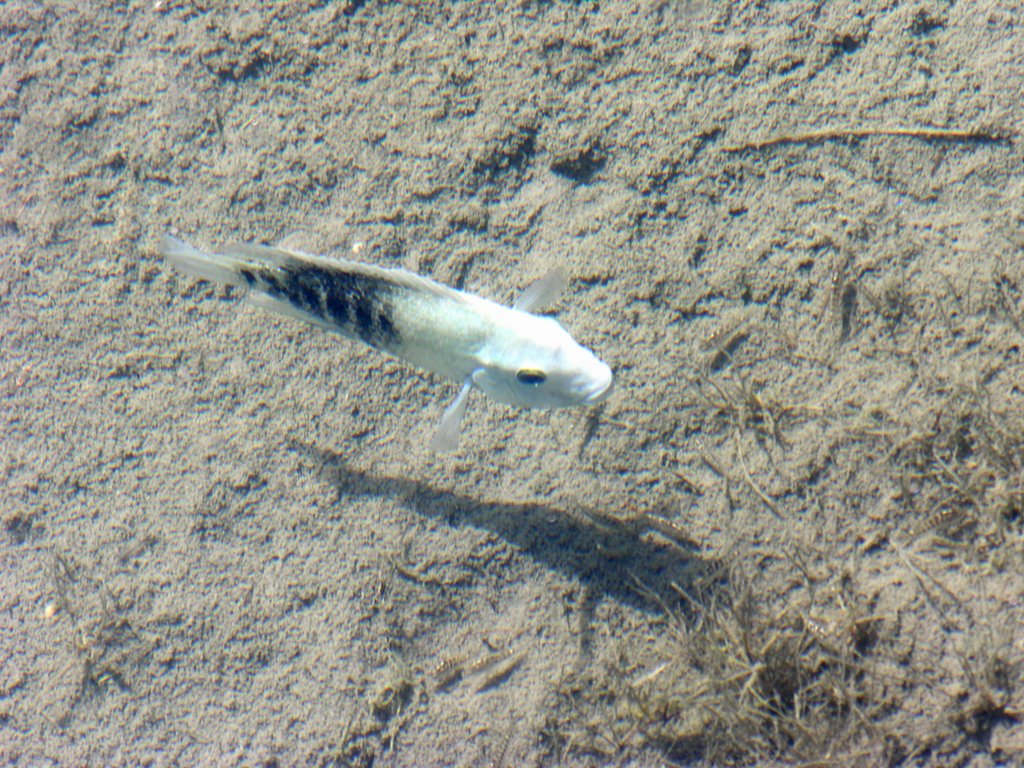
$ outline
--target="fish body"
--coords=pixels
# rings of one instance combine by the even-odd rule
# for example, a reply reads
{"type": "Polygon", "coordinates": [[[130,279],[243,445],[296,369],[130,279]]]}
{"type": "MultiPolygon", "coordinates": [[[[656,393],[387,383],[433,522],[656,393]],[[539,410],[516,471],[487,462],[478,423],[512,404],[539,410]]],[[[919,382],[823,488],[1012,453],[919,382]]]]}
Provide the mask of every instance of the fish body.
{"type": "Polygon", "coordinates": [[[283,315],[290,316],[363,343],[463,385],[458,397],[446,412],[432,447],[439,452],[457,447],[459,428],[471,389],[478,388],[499,402],[529,408],[557,408],[598,403],[610,392],[613,378],[609,367],[580,345],[553,319],[529,312],[554,299],[565,284],[560,272],[550,274],[530,287],[514,307],[507,307],[408,272],[338,259],[328,259],[282,248],[248,244],[230,246],[218,254],[205,253],[169,235],[161,245],[161,253],[178,269],[192,276],[244,289],[247,302],[283,315]]]}

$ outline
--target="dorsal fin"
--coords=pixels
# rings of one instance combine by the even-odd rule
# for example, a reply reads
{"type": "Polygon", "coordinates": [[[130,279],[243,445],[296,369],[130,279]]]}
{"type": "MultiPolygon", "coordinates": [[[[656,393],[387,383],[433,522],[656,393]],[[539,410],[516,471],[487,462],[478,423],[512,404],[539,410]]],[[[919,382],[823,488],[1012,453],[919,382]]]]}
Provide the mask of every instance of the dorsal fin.
{"type": "Polygon", "coordinates": [[[556,267],[527,287],[513,305],[513,309],[531,313],[551,305],[560,297],[568,282],[565,272],[561,268],[556,267]]]}
{"type": "Polygon", "coordinates": [[[286,268],[290,262],[298,261],[330,270],[340,270],[382,280],[411,290],[426,292],[438,297],[462,303],[467,302],[467,296],[462,292],[399,268],[386,268],[339,258],[330,258],[318,256],[295,250],[270,246],[249,244],[230,244],[222,251],[223,255],[238,259],[248,260],[258,264],[286,268]]]}

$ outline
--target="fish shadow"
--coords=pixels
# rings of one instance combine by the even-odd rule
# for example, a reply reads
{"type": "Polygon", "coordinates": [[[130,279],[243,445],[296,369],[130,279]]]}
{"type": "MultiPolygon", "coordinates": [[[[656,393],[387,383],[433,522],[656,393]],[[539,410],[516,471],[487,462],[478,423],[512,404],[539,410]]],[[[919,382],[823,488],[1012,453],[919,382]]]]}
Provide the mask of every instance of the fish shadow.
{"type": "Polygon", "coordinates": [[[689,609],[704,601],[697,596],[720,587],[726,579],[722,562],[701,555],[697,544],[679,535],[668,539],[639,528],[634,521],[618,519],[606,511],[540,502],[486,501],[406,477],[371,474],[347,465],[338,454],[294,442],[293,448],[315,461],[323,478],[335,488],[340,498],[364,496],[394,498],[424,517],[443,521],[452,528],[471,527],[492,532],[519,549],[524,555],[552,570],[579,581],[584,587],[587,602],[596,602],[602,595],[650,613],[663,613],[669,610],[689,613],[689,609]]]}

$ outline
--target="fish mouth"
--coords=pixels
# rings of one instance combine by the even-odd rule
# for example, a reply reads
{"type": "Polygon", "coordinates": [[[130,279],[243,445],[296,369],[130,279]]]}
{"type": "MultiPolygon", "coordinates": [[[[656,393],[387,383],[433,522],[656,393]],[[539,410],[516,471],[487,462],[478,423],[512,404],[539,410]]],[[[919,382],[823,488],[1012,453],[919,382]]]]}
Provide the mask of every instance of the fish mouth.
{"type": "Polygon", "coordinates": [[[583,400],[581,405],[594,405],[603,401],[609,396],[614,388],[614,379],[610,371],[608,377],[596,383],[587,394],[583,400]]]}

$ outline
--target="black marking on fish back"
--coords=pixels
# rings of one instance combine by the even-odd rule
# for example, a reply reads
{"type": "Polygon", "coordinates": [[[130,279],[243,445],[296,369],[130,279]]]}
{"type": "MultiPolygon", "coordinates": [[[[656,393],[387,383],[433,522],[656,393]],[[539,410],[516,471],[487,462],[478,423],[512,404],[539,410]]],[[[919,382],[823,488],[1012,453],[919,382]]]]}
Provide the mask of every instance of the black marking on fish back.
{"type": "Polygon", "coordinates": [[[392,302],[395,298],[396,288],[384,280],[368,275],[347,271],[340,265],[337,269],[295,260],[276,270],[267,270],[260,275],[264,290],[274,298],[285,300],[297,308],[336,326],[347,334],[375,347],[392,350],[396,349],[401,341],[399,332],[392,319],[392,302]]]}

